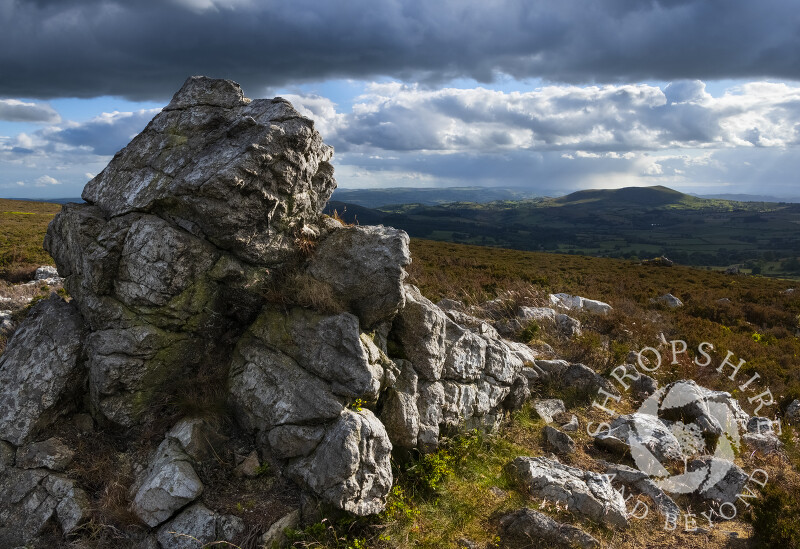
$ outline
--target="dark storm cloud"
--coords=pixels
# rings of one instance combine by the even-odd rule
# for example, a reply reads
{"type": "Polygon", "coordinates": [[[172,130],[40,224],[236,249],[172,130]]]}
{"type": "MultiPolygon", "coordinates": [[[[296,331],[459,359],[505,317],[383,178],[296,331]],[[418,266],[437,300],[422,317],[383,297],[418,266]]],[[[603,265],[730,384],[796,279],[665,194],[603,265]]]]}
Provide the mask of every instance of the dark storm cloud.
{"type": "Polygon", "coordinates": [[[379,75],[433,82],[462,76],[489,82],[499,71],[518,78],[535,77],[566,82],[776,77],[800,80],[800,13],[794,0],[613,0],[601,1],[571,0],[452,0],[432,3],[421,0],[273,1],[239,0],[39,1],[0,0],[0,97],[39,97],[120,95],[135,99],[167,99],[190,73],[237,79],[254,96],[265,87],[330,78],[372,78],[379,75]]]}

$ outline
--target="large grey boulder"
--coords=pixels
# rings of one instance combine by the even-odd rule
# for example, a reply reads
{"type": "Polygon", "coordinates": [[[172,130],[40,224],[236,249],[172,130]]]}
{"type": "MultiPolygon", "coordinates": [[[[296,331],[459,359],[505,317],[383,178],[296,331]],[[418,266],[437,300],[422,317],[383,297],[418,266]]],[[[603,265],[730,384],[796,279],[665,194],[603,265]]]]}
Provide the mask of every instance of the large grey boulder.
{"type": "Polygon", "coordinates": [[[301,257],[297,239],[304,235],[319,236],[323,207],[335,186],[331,164],[332,148],[324,145],[311,120],[302,117],[283,99],[249,101],[235,82],[195,77],[188,79],[170,103],[84,189],[85,204],[67,204],[49,226],[45,244],[65,279],[64,283],[91,331],[87,345],[93,408],[108,420],[128,427],[142,422],[165,383],[208,367],[208,357],[229,355],[231,344],[259,311],[274,270],[301,257]]]}
{"type": "Polygon", "coordinates": [[[311,121],[299,115],[288,102],[280,98],[248,100],[235,82],[192,76],[171,101],[126,148],[119,152],[105,169],[86,185],[82,197],[90,204],[97,204],[107,217],[117,217],[131,212],[160,211],[179,220],[179,225],[250,262],[273,263],[292,250],[293,240],[292,228],[314,221],[335,186],[331,164],[332,149],[323,144],[311,121]]]}
{"type": "Polygon", "coordinates": [[[611,421],[610,428],[607,432],[602,432],[595,437],[595,445],[613,451],[622,453],[635,452],[640,448],[644,448],[660,462],[667,460],[681,460],[683,456],[680,443],[668,426],[661,421],[658,417],[641,413],[635,413],[627,415],[620,416],[611,421]]]}
{"type": "Polygon", "coordinates": [[[368,410],[364,409],[359,412],[344,410],[339,420],[330,427],[312,455],[297,459],[290,463],[287,470],[289,476],[321,498],[324,502],[359,516],[377,513],[383,509],[393,481],[390,460],[391,444],[382,423],[368,410]]]}
{"type": "Polygon", "coordinates": [[[186,454],[178,441],[172,438],[167,438],[159,446],[151,459],[147,468],[140,476],[132,488],[132,496],[131,511],[150,527],[156,526],[166,521],[177,511],[200,496],[204,488],[191,463],[191,458],[186,454]]]}
{"type": "Polygon", "coordinates": [[[368,329],[385,320],[391,320],[404,305],[405,299],[403,284],[406,275],[404,267],[411,263],[410,253],[408,248],[409,238],[404,231],[382,226],[355,226],[336,230],[318,244],[308,267],[308,273],[316,279],[330,284],[336,295],[358,315],[363,328],[368,329]]]}
{"type": "Polygon", "coordinates": [[[589,534],[574,526],[558,522],[544,514],[529,508],[523,508],[503,515],[499,520],[499,534],[505,546],[518,547],[530,547],[541,544],[551,547],[552,546],[569,548],[578,547],[585,549],[595,548],[600,546],[599,542],[589,534]]]}
{"type": "Polygon", "coordinates": [[[565,504],[570,511],[613,526],[624,527],[628,522],[625,503],[620,493],[613,488],[607,476],[565,465],[543,457],[517,457],[508,467],[509,473],[533,496],[565,504]]]}
{"type": "Polygon", "coordinates": [[[51,297],[34,306],[22,324],[8,343],[5,351],[0,359],[0,439],[19,445],[28,440],[31,435],[47,426],[55,419],[69,410],[64,398],[79,389],[84,379],[81,353],[84,334],[82,320],[77,310],[70,304],[57,297],[51,297]]]}

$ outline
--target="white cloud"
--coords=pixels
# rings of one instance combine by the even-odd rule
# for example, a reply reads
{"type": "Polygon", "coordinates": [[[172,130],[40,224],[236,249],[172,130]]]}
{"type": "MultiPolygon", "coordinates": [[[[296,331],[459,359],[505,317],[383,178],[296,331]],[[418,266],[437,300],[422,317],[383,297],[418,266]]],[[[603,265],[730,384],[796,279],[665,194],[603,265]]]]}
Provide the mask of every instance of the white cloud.
{"type": "Polygon", "coordinates": [[[0,120],[14,122],[58,123],[61,119],[60,115],[48,104],[24,102],[16,99],[0,99],[0,120]]]}
{"type": "Polygon", "coordinates": [[[35,186],[39,187],[43,187],[51,185],[57,185],[61,183],[58,180],[48,175],[43,175],[36,179],[35,186]]]}
{"type": "Polygon", "coordinates": [[[498,91],[481,88],[432,90],[396,82],[373,84],[356,100],[351,113],[338,113],[334,104],[325,98],[297,96],[289,98],[306,114],[315,118],[324,138],[340,150],[471,151],[482,154],[512,150],[559,150],[626,154],[632,151],[660,150],[681,148],[784,147],[800,144],[800,87],[758,82],[743,85],[715,98],[706,92],[702,81],[672,83],[663,90],[652,85],[550,86],[523,93],[498,91]]]}

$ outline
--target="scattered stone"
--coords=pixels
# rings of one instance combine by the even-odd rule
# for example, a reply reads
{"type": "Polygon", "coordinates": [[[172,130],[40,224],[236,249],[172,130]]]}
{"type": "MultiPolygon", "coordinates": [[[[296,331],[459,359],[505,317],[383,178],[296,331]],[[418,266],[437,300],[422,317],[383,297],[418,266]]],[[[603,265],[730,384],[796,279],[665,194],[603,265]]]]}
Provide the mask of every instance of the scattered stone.
{"type": "Polygon", "coordinates": [[[583,392],[595,393],[601,388],[612,394],[617,395],[620,393],[610,380],[600,375],[586,365],[577,363],[575,364],[570,364],[558,379],[561,387],[570,388],[583,392]]]}
{"type": "Polygon", "coordinates": [[[64,471],[74,458],[75,452],[57,438],[50,438],[42,442],[33,443],[20,447],[17,452],[16,461],[17,467],[28,469],[38,468],[42,467],[55,471],[64,471]]]}
{"type": "Polygon", "coordinates": [[[504,499],[508,497],[508,493],[504,490],[503,490],[496,486],[491,486],[490,491],[493,495],[499,499],[504,499]]]}
{"type": "Polygon", "coordinates": [[[217,515],[202,504],[194,504],[158,529],[157,539],[162,549],[195,549],[199,546],[204,546],[217,540],[216,529],[217,515]]]}
{"type": "Polygon", "coordinates": [[[800,423],[800,399],[796,399],[787,406],[785,413],[785,420],[791,424],[796,424],[800,423]]]}
{"type": "Polygon", "coordinates": [[[80,358],[83,336],[83,324],[77,310],[70,304],[57,297],[50,297],[34,306],[22,324],[8,343],[0,361],[0,437],[17,446],[23,444],[31,435],[47,426],[56,418],[70,411],[63,399],[80,387],[83,375],[80,358]]]}
{"type": "Polygon", "coordinates": [[[574,440],[567,434],[547,424],[544,429],[545,438],[550,446],[554,448],[557,453],[562,454],[571,454],[575,452],[576,446],[574,440]]]}
{"type": "Polygon", "coordinates": [[[578,296],[574,296],[566,293],[559,293],[557,294],[550,294],[549,298],[551,305],[571,310],[584,310],[592,313],[601,314],[607,314],[613,309],[609,304],[599,301],[578,296]]]}
{"type": "Polygon", "coordinates": [[[36,269],[34,276],[34,280],[36,281],[48,279],[54,279],[60,278],[58,271],[56,267],[50,266],[41,266],[36,269]]]}
{"type": "Polygon", "coordinates": [[[81,525],[89,515],[89,501],[85,492],[77,486],[75,481],[50,472],[44,469],[23,469],[8,467],[0,473],[0,547],[16,547],[30,544],[44,532],[49,521],[56,519],[64,535],[71,533],[81,525]]]}
{"type": "Polygon", "coordinates": [[[730,266],[725,270],[725,274],[728,275],[739,275],[740,271],[739,267],[734,265],[735,266],[730,266]]]}
{"type": "Polygon", "coordinates": [[[579,422],[577,416],[573,414],[570,420],[566,423],[561,426],[561,430],[567,432],[576,432],[579,428],[579,422]]]}
{"type": "Polygon", "coordinates": [[[239,518],[232,515],[220,515],[200,503],[189,506],[174,518],[164,524],[158,529],[156,538],[160,547],[164,549],[196,549],[199,545],[206,546],[218,545],[214,542],[228,542],[218,544],[225,545],[230,544],[241,538],[245,531],[245,523],[239,518]]]}
{"type": "Polygon", "coordinates": [[[288,528],[295,528],[300,524],[301,516],[301,511],[298,509],[290,512],[273,523],[261,539],[261,546],[266,548],[281,547],[288,541],[284,532],[288,528]]]}
{"type": "Polygon", "coordinates": [[[234,475],[241,477],[254,478],[258,475],[260,464],[258,457],[258,453],[254,450],[238,465],[234,471],[234,475]]]}
{"type": "Polygon", "coordinates": [[[673,261],[664,256],[660,256],[655,258],[642,260],[641,265],[647,265],[663,267],[672,267],[674,263],[673,261]]]}
{"type": "Polygon", "coordinates": [[[684,305],[682,301],[678,298],[670,293],[668,293],[659,297],[657,300],[658,301],[665,304],[670,308],[678,308],[684,305]]]}
{"type": "Polygon", "coordinates": [[[589,534],[571,525],[559,523],[546,515],[528,508],[524,508],[511,512],[501,517],[499,533],[504,544],[519,544],[525,547],[530,547],[532,543],[543,543],[549,545],[553,544],[563,547],[580,547],[584,549],[599,547],[599,542],[589,534]]]}
{"type": "Polygon", "coordinates": [[[509,472],[534,496],[565,504],[569,511],[618,527],[625,527],[627,523],[627,515],[624,501],[620,493],[612,487],[607,476],[564,465],[555,461],[542,457],[518,457],[509,466],[509,472]]]}
{"type": "Polygon", "coordinates": [[[541,418],[545,420],[546,423],[554,423],[554,416],[565,412],[566,410],[563,400],[558,399],[537,399],[533,401],[533,408],[541,418]]]}
{"type": "Polygon", "coordinates": [[[475,542],[463,537],[457,540],[458,547],[462,547],[468,549],[479,549],[479,545],[475,542]]]}

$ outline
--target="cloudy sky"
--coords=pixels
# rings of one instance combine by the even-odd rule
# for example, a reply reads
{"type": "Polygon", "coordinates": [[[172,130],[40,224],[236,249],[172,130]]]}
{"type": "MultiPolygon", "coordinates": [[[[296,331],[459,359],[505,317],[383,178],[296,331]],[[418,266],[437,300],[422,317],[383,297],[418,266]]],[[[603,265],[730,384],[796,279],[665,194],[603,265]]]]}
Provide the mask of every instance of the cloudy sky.
{"type": "Polygon", "coordinates": [[[315,121],[325,140],[336,148],[335,165],[339,187],[492,185],[528,187],[552,195],[579,189],[661,184],[700,194],[745,193],[783,197],[800,197],[800,11],[796,0],[245,0],[0,0],[0,197],[73,197],[165,104],[190,74],[236,79],[249,97],[284,96],[315,121]]]}

